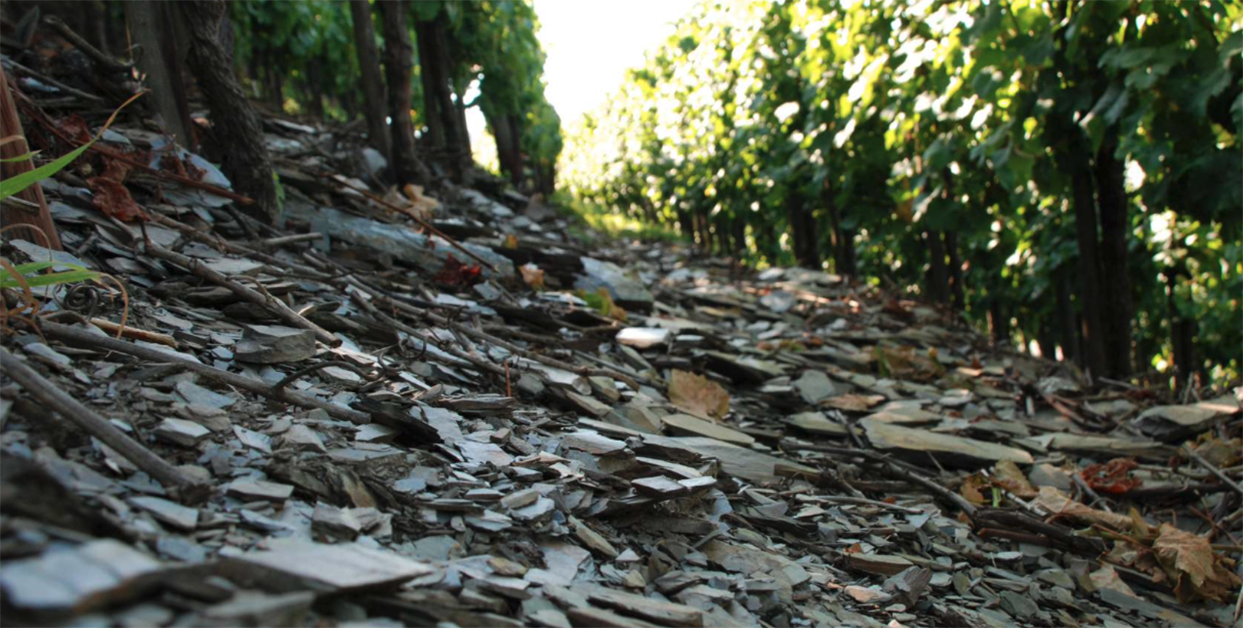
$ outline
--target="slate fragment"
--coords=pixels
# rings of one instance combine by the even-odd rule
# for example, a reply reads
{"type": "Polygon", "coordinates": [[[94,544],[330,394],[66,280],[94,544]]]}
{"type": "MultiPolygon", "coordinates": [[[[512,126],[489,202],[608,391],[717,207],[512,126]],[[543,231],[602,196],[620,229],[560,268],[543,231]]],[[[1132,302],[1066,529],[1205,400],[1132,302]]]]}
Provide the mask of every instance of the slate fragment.
{"type": "Polygon", "coordinates": [[[269,364],[292,363],[306,360],[314,356],[316,351],[316,338],[312,330],[271,325],[251,325],[245,328],[242,339],[234,347],[235,358],[239,361],[258,364],[269,364]]]}

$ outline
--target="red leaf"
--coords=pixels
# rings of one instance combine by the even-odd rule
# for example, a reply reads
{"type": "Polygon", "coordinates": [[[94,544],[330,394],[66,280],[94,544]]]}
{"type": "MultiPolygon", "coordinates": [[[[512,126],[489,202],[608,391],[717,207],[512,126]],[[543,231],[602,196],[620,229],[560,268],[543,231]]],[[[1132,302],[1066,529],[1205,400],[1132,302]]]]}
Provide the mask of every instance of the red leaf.
{"type": "Polygon", "coordinates": [[[56,124],[61,132],[79,145],[89,142],[94,138],[88,125],[83,118],[75,114],[71,114],[57,120],[56,124]]]}
{"type": "Polygon", "coordinates": [[[1141,485],[1143,480],[1129,476],[1129,473],[1139,465],[1134,459],[1126,458],[1116,458],[1104,464],[1092,464],[1082,470],[1080,474],[1087,484],[1096,491],[1114,494],[1121,494],[1141,485]]]}
{"type": "Polygon", "coordinates": [[[106,215],[124,222],[147,219],[145,212],[135,203],[123,182],[129,171],[129,167],[120,161],[112,160],[107,162],[105,172],[100,176],[91,178],[87,182],[94,194],[93,205],[106,215]]]}
{"type": "Polygon", "coordinates": [[[476,265],[467,266],[455,259],[450,253],[441,269],[432,279],[438,283],[455,287],[462,287],[474,285],[482,280],[480,266],[476,265]]]}

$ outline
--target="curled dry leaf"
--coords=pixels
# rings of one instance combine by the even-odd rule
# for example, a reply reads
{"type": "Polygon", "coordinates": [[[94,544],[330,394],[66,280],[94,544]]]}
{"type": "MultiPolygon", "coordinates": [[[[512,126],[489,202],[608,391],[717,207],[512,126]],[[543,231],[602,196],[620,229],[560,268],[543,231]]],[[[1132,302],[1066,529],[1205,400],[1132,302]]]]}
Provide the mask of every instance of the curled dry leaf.
{"type": "Polygon", "coordinates": [[[1162,523],[1153,547],[1159,563],[1176,583],[1175,592],[1180,600],[1184,602],[1202,598],[1225,602],[1234,595],[1240,583],[1237,576],[1221,564],[1221,557],[1215,554],[1209,540],[1205,537],[1182,530],[1168,523],[1162,523]]]}
{"type": "Polygon", "coordinates": [[[112,217],[124,222],[131,222],[135,220],[146,220],[146,214],[136,203],[123,183],[129,171],[129,166],[117,160],[108,160],[104,174],[91,178],[87,182],[94,195],[93,205],[107,216],[112,217]]]}
{"type": "Polygon", "coordinates": [[[1035,497],[1038,493],[1018,467],[1016,463],[1010,460],[1004,460],[997,463],[994,468],[994,483],[1020,498],[1027,499],[1035,497]]]}
{"type": "Polygon", "coordinates": [[[986,477],[979,473],[975,473],[965,478],[959,489],[960,494],[970,502],[977,505],[982,505],[989,502],[989,498],[985,496],[984,492],[991,484],[990,480],[986,477]]]}
{"type": "Polygon", "coordinates": [[[1042,486],[1032,503],[1048,511],[1051,515],[1062,516],[1093,523],[1098,523],[1117,530],[1129,530],[1133,521],[1128,516],[1096,509],[1072,500],[1056,488],[1049,486],[1042,486]]]}
{"type": "Polygon", "coordinates": [[[671,403],[678,408],[692,414],[717,420],[723,418],[729,411],[729,394],[718,384],[702,376],[684,371],[674,370],[669,384],[668,393],[671,403]]]}
{"type": "Polygon", "coordinates": [[[1139,465],[1133,458],[1116,458],[1104,464],[1092,464],[1081,470],[1080,475],[1089,486],[1098,492],[1117,494],[1124,493],[1141,485],[1143,481],[1129,474],[1139,465]]]}

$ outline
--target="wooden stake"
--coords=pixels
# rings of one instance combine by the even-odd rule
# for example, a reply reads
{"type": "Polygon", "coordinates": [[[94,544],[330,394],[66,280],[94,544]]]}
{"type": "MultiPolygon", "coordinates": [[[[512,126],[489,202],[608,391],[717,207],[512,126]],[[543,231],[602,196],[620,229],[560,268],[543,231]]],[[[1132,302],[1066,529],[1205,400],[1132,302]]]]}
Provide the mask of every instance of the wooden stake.
{"type": "MultiPolygon", "coordinates": [[[[9,205],[0,211],[0,228],[15,224],[28,224],[39,228],[47,235],[46,240],[33,229],[18,228],[9,232],[15,237],[36,243],[54,250],[63,250],[58,234],[40,186],[35,183],[15,196],[37,206],[37,211],[33,206],[28,212],[9,205]]],[[[17,112],[14,99],[11,94],[9,80],[0,66],[0,138],[16,135],[23,139],[0,146],[0,158],[10,158],[20,156],[30,152],[17,112]]],[[[9,179],[34,169],[31,159],[17,162],[0,163],[0,179],[9,179]]]]}

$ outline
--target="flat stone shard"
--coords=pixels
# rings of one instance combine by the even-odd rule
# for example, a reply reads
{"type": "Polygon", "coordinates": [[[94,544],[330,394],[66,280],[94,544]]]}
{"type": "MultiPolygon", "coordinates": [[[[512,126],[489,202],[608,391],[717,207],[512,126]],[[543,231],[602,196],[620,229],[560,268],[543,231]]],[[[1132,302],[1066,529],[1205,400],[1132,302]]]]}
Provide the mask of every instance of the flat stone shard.
{"type": "Polygon", "coordinates": [[[262,364],[274,364],[303,361],[315,355],[316,343],[314,332],[306,329],[267,325],[250,325],[244,331],[242,340],[234,346],[234,354],[236,359],[243,362],[262,364]]]}
{"type": "Polygon", "coordinates": [[[230,573],[264,582],[266,588],[279,591],[307,590],[323,594],[332,594],[393,587],[433,571],[429,565],[400,556],[392,552],[371,548],[356,544],[332,545],[305,543],[292,543],[271,551],[252,552],[230,559],[230,573]]]}
{"type": "Polygon", "coordinates": [[[1213,399],[1187,405],[1175,405],[1157,406],[1147,409],[1133,420],[1135,427],[1143,434],[1162,441],[1175,440],[1205,429],[1218,421],[1224,420],[1240,413],[1240,402],[1230,395],[1226,395],[1213,399]]]}
{"type": "Polygon", "coordinates": [[[6,604],[25,611],[37,613],[86,613],[99,607],[133,598],[151,589],[154,581],[144,581],[144,577],[153,575],[163,568],[160,562],[118,541],[107,539],[92,541],[76,547],[50,550],[37,558],[5,561],[0,568],[0,588],[4,593],[6,604]]]}
{"type": "Polygon", "coordinates": [[[622,329],[614,338],[618,343],[640,349],[645,349],[665,344],[669,341],[671,333],[669,329],[659,328],[637,327],[630,327],[622,329]]]}
{"type": "Polygon", "coordinates": [[[775,470],[780,466],[801,473],[816,475],[818,471],[810,467],[793,462],[787,459],[756,451],[714,439],[699,437],[676,437],[667,440],[672,444],[692,450],[706,457],[715,458],[720,461],[721,467],[724,472],[749,481],[762,484],[774,482],[780,479],[775,470]]]}
{"type": "Polygon", "coordinates": [[[155,436],[165,441],[186,447],[193,447],[211,434],[211,430],[206,427],[195,422],[179,419],[165,418],[161,422],[154,431],[155,436]]]}
{"type": "Polygon", "coordinates": [[[592,293],[601,288],[607,289],[615,302],[624,306],[628,305],[649,306],[655,299],[640,281],[630,276],[618,265],[588,257],[581,257],[583,273],[575,282],[574,287],[592,293]]]}
{"type": "Polygon", "coordinates": [[[667,429],[671,432],[705,437],[737,445],[748,446],[755,442],[755,438],[749,435],[715,423],[686,414],[665,415],[662,420],[667,429]]]}
{"type": "Polygon", "coordinates": [[[269,595],[256,592],[242,591],[227,601],[209,607],[202,612],[203,619],[208,620],[203,625],[230,626],[289,626],[301,624],[302,619],[315,600],[315,596],[311,591],[296,592],[279,595],[269,595]]]}
{"type": "Polygon", "coordinates": [[[623,614],[634,616],[663,625],[697,627],[703,626],[703,611],[686,605],[660,601],[636,594],[595,586],[584,587],[584,593],[592,603],[605,606],[623,614]]]}
{"type": "Polygon", "coordinates": [[[849,555],[849,563],[852,568],[874,575],[893,576],[903,572],[914,565],[910,561],[902,557],[876,554],[855,553],[849,555]]]}
{"type": "Polygon", "coordinates": [[[168,500],[156,497],[142,496],[129,498],[129,503],[149,512],[158,520],[182,531],[188,532],[196,529],[199,517],[199,511],[193,508],[189,508],[168,500]]]}
{"type": "Polygon", "coordinates": [[[864,419],[859,423],[866,431],[866,436],[877,449],[898,450],[924,455],[931,454],[936,455],[939,462],[968,466],[979,466],[1009,460],[1018,463],[1030,464],[1034,460],[1028,452],[999,444],[891,424],[871,419],[864,419]]]}
{"type": "Polygon", "coordinates": [[[226,493],[245,499],[287,500],[292,494],[294,487],[290,485],[259,480],[245,479],[236,479],[226,486],[226,493]]]}

